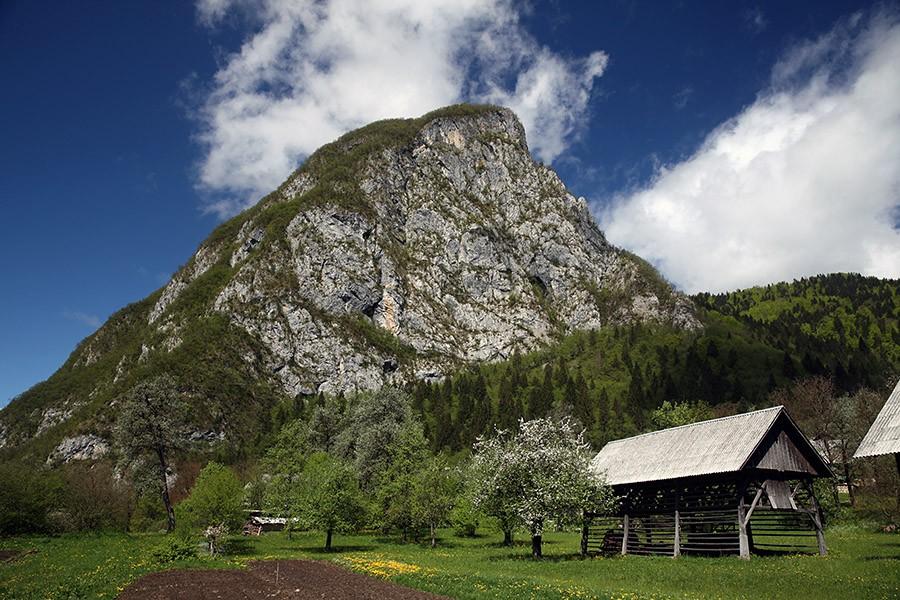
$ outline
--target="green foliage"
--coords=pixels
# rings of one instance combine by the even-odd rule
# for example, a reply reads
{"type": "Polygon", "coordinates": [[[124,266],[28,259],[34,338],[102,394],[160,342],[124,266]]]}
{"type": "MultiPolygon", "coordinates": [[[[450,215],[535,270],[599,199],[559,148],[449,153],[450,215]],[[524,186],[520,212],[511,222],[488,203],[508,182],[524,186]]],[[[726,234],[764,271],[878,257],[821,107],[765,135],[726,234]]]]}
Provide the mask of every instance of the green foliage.
{"type": "Polygon", "coordinates": [[[706,420],[713,418],[713,414],[709,406],[705,402],[690,403],[689,402],[672,404],[666,399],[658,409],[653,410],[650,416],[650,421],[655,429],[664,429],[689,424],[706,420]]]}
{"type": "Polygon", "coordinates": [[[725,294],[699,294],[694,297],[695,302],[708,313],[732,318],[748,329],[760,340],[786,351],[792,365],[783,368],[797,370],[802,375],[828,375],[834,377],[839,390],[852,391],[861,385],[875,389],[900,371],[900,281],[837,273],[742,290],[725,294]]]}
{"type": "Polygon", "coordinates": [[[392,461],[392,453],[386,449],[394,448],[398,450],[395,443],[401,435],[409,436],[412,429],[418,429],[418,435],[424,436],[413,414],[410,396],[404,391],[389,387],[384,387],[375,392],[359,394],[353,399],[345,425],[336,442],[336,452],[338,456],[352,462],[360,480],[361,487],[369,492],[382,477],[382,473],[392,461]]]}
{"type": "Polygon", "coordinates": [[[60,470],[64,483],[59,512],[64,514],[68,529],[75,531],[127,530],[134,503],[134,493],[125,481],[116,478],[112,464],[107,461],[98,461],[91,464],[86,464],[80,461],[74,461],[60,470]]]}
{"type": "Polygon", "coordinates": [[[191,538],[178,535],[173,536],[168,536],[160,543],[150,551],[150,555],[155,562],[162,565],[190,559],[195,557],[197,553],[197,545],[191,538]]]}
{"type": "Polygon", "coordinates": [[[436,529],[447,522],[454,505],[460,493],[461,483],[459,475],[449,464],[444,456],[439,455],[426,458],[414,479],[413,492],[413,509],[416,519],[429,529],[432,547],[436,546],[436,529]]]}
{"type": "Polygon", "coordinates": [[[449,521],[455,535],[461,537],[474,537],[479,527],[482,523],[484,519],[484,515],[474,506],[470,494],[464,492],[458,495],[449,514],[449,521]]]}
{"type": "Polygon", "coordinates": [[[316,452],[309,457],[297,486],[300,502],[298,514],[300,523],[307,528],[326,533],[325,549],[331,549],[332,536],[333,532],[346,533],[356,530],[364,523],[366,510],[354,471],[349,464],[334,458],[323,452],[316,452]]]}
{"type": "Polygon", "coordinates": [[[571,415],[584,427],[595,450],[609,441],[672,424],[746,411],[769,405],[772,391],[814,374],[833,378],[838,392],[855,392],[862,384],[878,387],[900,373],[897,281],[846,275],[833,275],[716,296],[696,295],[704,326],[700,331],[686,331],[662,325],[609,326],[599,330],[575,332],[538,351],[463,371],[439,384],[417,384],[413,389],[414,406],[422,417],[435,450],[459,451],[470,448],[475,439],[496,427],[511,430],[520,417],[537,418],[549,415],[571,415]],[[667,401],[674,409],[674,420],[657,411],[667,401]],[[860,346],[858,331],[870,332],[860,346]]]}
{"type": "Polygon", "coordinates": [[[175,381],[169,376],[163,375],[136,385],[121,401],[115,430],[117,447],[126,460],[133,461],[148,455],[155,455],[160,452],[167,453],[182,446],[183,416],[186,407],[178,391],[175,381]]]}
{"type": "Polygon", "coordinates": [[[0,463],[0,535],[4,536],[17,534],[48,531],[52,528],[48,517],[50,512],[55,509],[63,494],[62,482],[57,474],[34,470],[29,466],[18,463],[0,463]]]}
{"type": "Polygon", "coordinates": [[[428,445],[421,427],[417,422],[410,420],[397,430],[390,443],[386,447],[386,463],[378,472],[378,484],[375,490],[375,517],[380,528],[384,531],[399,531],[404,541],[418,536],[418,530],[422,524],[418,510],[416,491],[420,481],[419,474],[428,457],[428,445]]]}
{"type": "Polygon", "coordinates": [[[289,532],[296,528],[302,508],[302,500],[298,483],[302,475],[310,448],[308,441],[309,431],[305,421],[298,418],[288,423],[278,432],[272,445],[265,453],[262,464],[270,478],[266,485],[263,506],[267,512],[287,519],[286,527],[289,532]]]}
{"type": "Polygon", "coordinates": [[[183,418],[186,408],[173,379],[166,374],[144,381],[135,386],[121,399],[119,413],[115,429],[115,442],[123,460],[122,466],[130,471],[133,480],[154,481],[167,512],[167,530],[172,532],[176,524],[166,478],[171,454],[183,446],[183,418]]]}
{"type": "Polygon", "coordinates": [[[224,524],[230,531],[238,530],[243,523],[243,510],[242,503],[243,489],[237,477],[230,468],[215,462],[210,462],[201,471],[188,498],[177,507],[191,526],[199,528],[224,524]]]}
{"type": "MultiPolygon", "coordinates": [[[[344,538],[345,549],[328,556],[331,562],[367,574],[389,561],[399,568],[387,570],[384,576],[397,583],[447,597],[474,600],[485,598],[516,600],[526,597],[540,600],[684,597],[687,589],[692,597],[734,599],[747,597],[749,589],[754,597],[781,600],[892,598],[897,596],[896,566],[900,556],[896,535],[877,533],[858,527],[840,527],[826,531],[829,558],[796,555],[753,558],[749,563],[731,558],[685,558],[677,559],[637,557],[579,560],[579,532],[546,532],[546,561],[523,560],[529,555],[527,546],[502,547],[497,536],[459,539],[439,552],[423,551],[420,545],[402,544],[380,536],[356,535],[344,538]]],[[[281,533],[247,537],[237,554],[222,558],[189,558],[162,565],[150,555],[164,538],[158,535],[86,534],[51,537],[17,537],[4,539],[5,549],[37,550],[33,554],[0,565],[0,597],[21,600],[57,600],[75,598],[113,598],[138,577],[161,568],[245,568],[246,562],[264,557],[277,560],[322,558],[320,533],[296,533],[290,541],[281,533]]]]}

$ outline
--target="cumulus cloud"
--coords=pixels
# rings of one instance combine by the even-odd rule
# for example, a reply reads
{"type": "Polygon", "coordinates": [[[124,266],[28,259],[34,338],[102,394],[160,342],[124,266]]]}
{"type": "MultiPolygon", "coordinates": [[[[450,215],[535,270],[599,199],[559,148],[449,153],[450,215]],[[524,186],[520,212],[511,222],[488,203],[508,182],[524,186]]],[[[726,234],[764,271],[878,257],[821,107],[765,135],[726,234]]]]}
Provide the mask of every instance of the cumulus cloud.
{"type": "Polygon", "coordinates": [[[799,44],[775,66],[770,87],[740,113],[711,132],[693,155],[678,164],[663,166],[645,188],[615,198],[596,212],[611,241],[634,251],[657,264],[665,275],[687,291],[720,291],[827,272],[848,271],[887,277],[900,277],[900,232],[898,226],[900,195],[900,23],[895,15],[878,14],[864,19],[857,14],[817,40],[799,44]]]}
{"type": "Polygon", "coordinates": [[[417,116],[438,107],[460,101],[493,102],[511,107],[522,118],[534,156],[548,163],[556,159],[577,136],[586,119],[592,87],[607,65],[607,55],[598,51],[584,57],[565,57],[538,43],[522,26],[518,11],[509,0],[372,0],[361,5],[353,0],[296,1],[288,0],[200,0],[197,5],[200,21],[210,27],[219,27],[233,17],[254,24],[241,49],[225,59],[199,112],[199,139],[206,151],[199,170],[200,185],[213,199],[207,208],[227,216],[278,186],[306,155],[350,129],[381,118],[417,116]]]}

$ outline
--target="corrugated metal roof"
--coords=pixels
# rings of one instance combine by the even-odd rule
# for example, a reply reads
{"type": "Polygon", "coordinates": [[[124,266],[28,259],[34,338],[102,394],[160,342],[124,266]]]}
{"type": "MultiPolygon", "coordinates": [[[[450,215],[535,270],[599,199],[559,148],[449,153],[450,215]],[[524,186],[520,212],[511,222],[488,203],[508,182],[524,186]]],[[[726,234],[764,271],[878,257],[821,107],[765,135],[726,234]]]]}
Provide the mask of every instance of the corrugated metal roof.
{"type": "Polygon", "coordinates": [[[782,406],[756,411],[653,432],[608,443],[592,461],[592,469],[604,473],[607,481],[611,485],[644,482],[739,471],[783,411],[782,406]]]}
{"type": "Polygon", "coordinates": [[[873,456],[895,453],[900,453],[900,382],[899,380],[893,391],[875,420],[855,453],[854,458],[873,456]]]}

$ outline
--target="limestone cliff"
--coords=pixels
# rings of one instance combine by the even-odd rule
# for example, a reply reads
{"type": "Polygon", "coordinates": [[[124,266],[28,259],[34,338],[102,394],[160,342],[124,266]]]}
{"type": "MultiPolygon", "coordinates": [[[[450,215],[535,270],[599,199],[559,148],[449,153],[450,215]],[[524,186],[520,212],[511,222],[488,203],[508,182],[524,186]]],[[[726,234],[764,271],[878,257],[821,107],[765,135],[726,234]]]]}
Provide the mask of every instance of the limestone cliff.
{"type": "Polygon", "coordinates": [[[174,370],[199,403],[198,423],[229,435],[229,428],[254,426],[232,413],[243,410],[237,397],[222,403],[204,384],[203,361],[216,360],[238,386],[253,386],[260,407],[280,395],[290,398],[376,388],[384,384],[439,377],[467,363],[503,359],[515,351],[528,351],[573,330],[639,321],[666,322],[682,328],[699,327],[689,300],[673,290],[642,260],[610,245],[591,217],[586,202],[571,195],[554,171],[531,159],[521,123],[510,110],[486,106],[456,106],[415,119],[377,122],[348,134],[317,151],[281,187],[253,207],[218,228],[168,284],[145,301],[116,314],[98,332],[83,342],[57,375],[22,396],[0,415],[3,443],[17,444],[39,433],[65,443],[72,435],[104,434],[112,400],[138,378],[160,370],[174,370]]]}

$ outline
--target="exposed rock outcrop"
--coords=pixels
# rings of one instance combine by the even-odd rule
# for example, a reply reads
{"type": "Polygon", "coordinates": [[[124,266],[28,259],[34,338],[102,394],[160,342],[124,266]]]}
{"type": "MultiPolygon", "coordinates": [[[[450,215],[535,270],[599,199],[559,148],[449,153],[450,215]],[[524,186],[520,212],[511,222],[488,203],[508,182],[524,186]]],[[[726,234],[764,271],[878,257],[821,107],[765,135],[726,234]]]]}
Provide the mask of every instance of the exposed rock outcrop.
{"type": "Polygon", "coordinates": [[[53,466],[67,463],[76,460],[92,460],[101,458],[109,452],[110,446],[106,440],[94,434],[83,434],[63,439],[47,458],[47,464],[53,466]]]}
{"type": "MultiPolygon", "coordinates": [[[[217,228],[161,291],[120,311],[79,347],[61,371],[91,374],[27,394],[22,406],[40,407],[33,420],[12,424],[0,414],[0,439],[28,439],[69,417],[58,390],[69,390],[75,402],[88,400],[101,413],[114,410],[114,400],[140,377],[194,360],[184,385],[199,403],[197,431],[219,434],[236,422],[249,429],[260,423],[252,411],[284,398],[350,392],[419,379],[433,381],[466,364],[504,359],[516,351],[527,352],[573,330],[636,322],[661,322],[681,328],[699,327],[689,299],[672,289],[646,262],[609,244],[591,216],[586,202],[572,195],[553,170],[532,160],[522,125],[510,110],[494,107],[450,107],[418,119],[378,122],[350,133],[317,151],[278,189],[255,206],[217,228]]],[[[102,455],[109,447],[99,436],[80,436],[64,440],[48,460],[63,461],[102,455]]],[[[227,441],[241,441],[228,430],[227,441]]]]}

